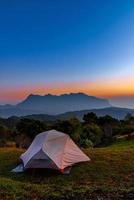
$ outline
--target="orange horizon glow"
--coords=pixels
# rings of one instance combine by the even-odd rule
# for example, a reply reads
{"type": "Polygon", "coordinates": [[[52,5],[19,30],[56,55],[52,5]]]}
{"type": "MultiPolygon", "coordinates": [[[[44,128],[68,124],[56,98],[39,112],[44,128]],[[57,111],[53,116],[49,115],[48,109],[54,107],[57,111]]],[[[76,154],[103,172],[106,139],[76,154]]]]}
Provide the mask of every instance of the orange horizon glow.
{"type": "Polygon", "coordinates": [[[50,93],[55,95],[59,95],[65,93],[74,93],[81,92],[85,93],[89,95],[105,98],[121,97],[128,96],[134,96],[134,79],[129,77],[125,77],[123,78],[109,79],[105,79],[92,82],[68,82],[70,83],[62,82],[44,83],[38,84],[34,84],[25,86],[25,85],[20,87],[18,86],[14,87],[10,87],[0,88],[1,92],[0,93],[0,102],[7,102],[5,103],[12,102],[17,102],[21,101],[27,97],[30,94],[44,95],[50,93]]]}

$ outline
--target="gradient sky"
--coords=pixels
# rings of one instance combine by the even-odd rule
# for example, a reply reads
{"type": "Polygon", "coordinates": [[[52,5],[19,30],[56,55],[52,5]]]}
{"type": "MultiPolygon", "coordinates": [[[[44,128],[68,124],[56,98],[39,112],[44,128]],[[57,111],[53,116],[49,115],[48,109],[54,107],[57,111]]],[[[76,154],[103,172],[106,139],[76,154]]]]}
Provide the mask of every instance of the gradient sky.
{"type": "Polygon", "coordinates": [[[30,93],[43,94],[49,93],[58,94],[72,92],[86,92],[87,94],[109,98],[114,105],[129,107],[134,107],[134,17],[134,0],[55,0],[19,0],[5,0],[0,2],[0,103],[15,103],[22,100],[30,93]]]}

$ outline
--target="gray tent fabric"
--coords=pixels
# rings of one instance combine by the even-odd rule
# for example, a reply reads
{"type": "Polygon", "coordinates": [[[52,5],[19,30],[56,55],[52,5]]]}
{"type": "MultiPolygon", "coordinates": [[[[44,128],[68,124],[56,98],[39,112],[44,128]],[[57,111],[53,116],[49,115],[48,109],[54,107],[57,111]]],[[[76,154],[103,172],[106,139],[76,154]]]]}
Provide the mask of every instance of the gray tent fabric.
{"type": "Polygon", "coordinates": [[[33,168],[45,168],[59,170],[63,174],[66,170],[68,174],[71,166],[76,163],[81,162],[89,161],[90,160],[88,156],[83,153],[80,149],[72,140],[69,135],[66,134],[55,130],[51,130],[49,131],[43,132],[37,135],[34,139],[32,143],[25,153],[23,153],[20,157],[20,158],[23,162],[24,170],[26,169],[33,168]]]}
{"type": "Polygon", "coordinates": [[[16,168],[12,169],[11,172],[20,173],[20,172],[24,172],[24,168],[23,164],[19,164],[16,168]]]}

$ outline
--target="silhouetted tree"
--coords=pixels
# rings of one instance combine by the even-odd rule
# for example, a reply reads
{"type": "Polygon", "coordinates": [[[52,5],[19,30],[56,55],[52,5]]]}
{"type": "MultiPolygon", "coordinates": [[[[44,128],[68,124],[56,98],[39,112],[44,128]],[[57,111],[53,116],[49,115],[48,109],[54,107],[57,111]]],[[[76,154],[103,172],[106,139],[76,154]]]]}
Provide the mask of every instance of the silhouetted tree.
{"type": "Polygon", "coordinates": [[[118,124],[118,120],[117,120],[114,118],[108,115],[101,117],[99,117],[98,122],[98,123],[101,127],[103,131],[104,135],[103,133],[103,141],[104,143],[108,143],[112,141],[113,131],[114,126],[118,124]]]}
{"type": "Polygon", "coordinates": [[[101,142],[101,140],[103,133],[100,127],[96,124],[85,124],[83,127],[83,131],[81,137],[82,141],[84,138],[84,140],[88,139],[88,140],[92,141],[93,145],[94,146],[99,145],[101,142]]]}
{"type": "Polygon", "coordinates": [[[88,113],[83,116],[83,119],[84,123],[89,124],[93,123],[97,123],[97,120],[98,118],[96,114],[92,112],[88,113]]]}
{"type": "Polygon", "coordinates": [[[59,120],[54,124],[53,128],[57,130],[61,131],[71,136],[75,141],[76,142],[80,139],[81,129],[81,125],[80,121],[76,118],[70,118],[72,119],[63,120],[59,120]]]}
{"type": "Polygon", "coordinates": [[[134,116],[129,113],[125,116],[124,120],[126,124],[130,125],[134,125],[134,116]]]}
{"type": "Polygon", "coordinates": [[[10,136],[10,131],[5,125],[1,124],[0,125],[0,139],[5,138],[3,139],[8,139],[10,136]]]}
{"type": "Polygon", "coordinates": [[[19,135],[23,134],[21,135],[25,135],[32,139],[39,133],[40,133],[47,130],[47,129],[46,125],[42,122],[37,120],[29,119],[23,118],[25,119],[21,119],[18,123],[16,127],[17,132],[19,135]]]}

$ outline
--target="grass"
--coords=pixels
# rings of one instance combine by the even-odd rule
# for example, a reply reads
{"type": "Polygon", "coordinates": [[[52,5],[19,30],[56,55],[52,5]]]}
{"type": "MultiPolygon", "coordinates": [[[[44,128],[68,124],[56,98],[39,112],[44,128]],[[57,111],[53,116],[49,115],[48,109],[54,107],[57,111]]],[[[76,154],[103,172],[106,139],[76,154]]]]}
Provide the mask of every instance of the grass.
{"type": "Polygon", "coordinates": [[[18,174],[12,173],[9,171],[16,166],[20,162],[19,157],[23,150],[15,148],[1,148],[0,151],[0,200],[10,200],[37,199],[46,200],[75,199],[79,200],[96,199],[130,199],[134,199],[134,158],[134,140],[127,141],[117,142],[108,147],[102,148],[92,148],[84,150],[87,155],[91,158],[91,162],[76,164],[78,165],[73,166],[70,175],[49,174],[45,171],[41,173],[22,173],[18,174]]]}

